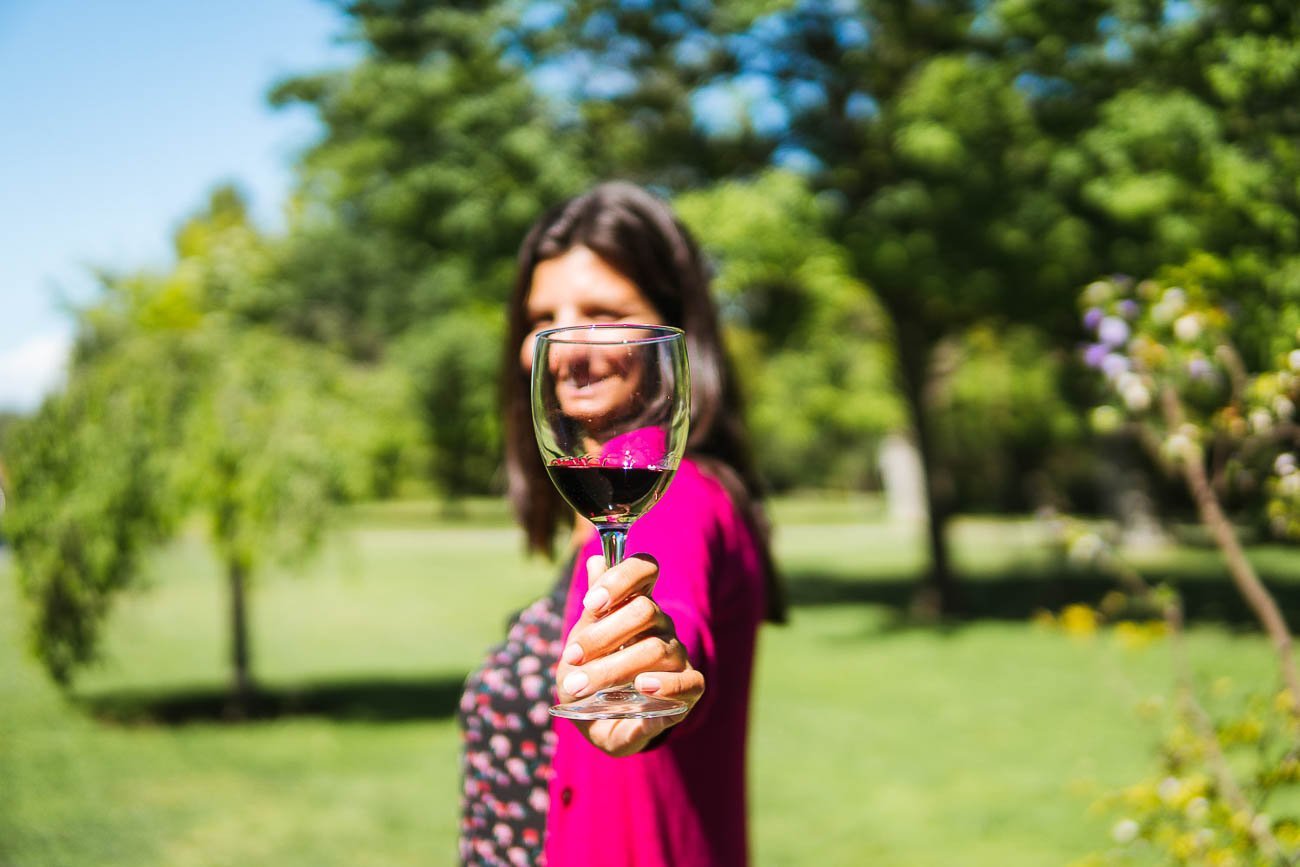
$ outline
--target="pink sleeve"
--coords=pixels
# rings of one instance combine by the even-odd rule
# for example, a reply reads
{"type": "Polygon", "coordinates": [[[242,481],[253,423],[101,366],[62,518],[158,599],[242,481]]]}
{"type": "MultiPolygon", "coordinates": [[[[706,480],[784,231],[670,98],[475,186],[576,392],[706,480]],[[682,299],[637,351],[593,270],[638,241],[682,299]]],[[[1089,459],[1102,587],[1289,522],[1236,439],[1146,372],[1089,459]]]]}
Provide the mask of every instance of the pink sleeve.
{"type": "Polygon", "coordinates": [[[686,649],[691,664],[704,675],[706,686],[704,695],[686,720],[673,730],[684,730],[696,727],[709,715],[711,693],[707,686],[715,670],[719,621],[718,600],[727,597],[719,584],[730,571],[724,567],[721,528],[733,507],[719,484],[701,475],[693,464],[684,463],[660,502],[634,524],[629,534],[627,554],[648,553],[658,561],[661,574],[652,595],[660,607],[673,621],[677,636],[686,649]]]}

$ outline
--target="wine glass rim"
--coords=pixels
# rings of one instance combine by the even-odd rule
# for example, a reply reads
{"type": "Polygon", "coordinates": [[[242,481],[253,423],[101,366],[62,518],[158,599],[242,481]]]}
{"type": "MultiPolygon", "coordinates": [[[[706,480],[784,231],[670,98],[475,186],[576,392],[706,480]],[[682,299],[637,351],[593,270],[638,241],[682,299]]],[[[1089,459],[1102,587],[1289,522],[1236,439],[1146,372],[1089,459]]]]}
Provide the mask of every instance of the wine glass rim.
{"type": "Polygon", "coordinates": [[[672,326],[631,323],[593,323],[589,324],[546,329],[537,333],[536,337],[539,342],[591,345],[634,345],[660,343],[677,339],[686,335],[683,330],[672,326]],[[652,336],[624,338],[618,338],[610,333],[612,339],[590,340],[565,339],[565,334],[579,332],[595,333],[633,330],[652,332],[652,336]]]}

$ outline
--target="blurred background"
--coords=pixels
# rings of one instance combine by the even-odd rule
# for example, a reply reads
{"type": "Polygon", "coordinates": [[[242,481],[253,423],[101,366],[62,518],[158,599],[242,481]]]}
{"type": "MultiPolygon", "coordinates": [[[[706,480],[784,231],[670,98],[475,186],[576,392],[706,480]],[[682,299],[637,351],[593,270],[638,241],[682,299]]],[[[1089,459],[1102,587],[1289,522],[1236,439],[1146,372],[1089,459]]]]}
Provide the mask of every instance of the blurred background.
{"type": "Polygon", "coordinates": [[[763,633],[752,735],[752,832],[758,864],[994,864],[1249,863],[1299,842],[1290,695],[1243,578],[1220,559],[1230,535],[1284,619],[1300,606],[1294,404],[1300,354],[1300,12],[1288,2],[1208,0],[698,0],[436,2],[432,0],[102,5],[0,2],[0,81],[7,85],[0,156],[0,588],[0,865],[443,864],[455,859],[459,687],[508,618],[550,586],[554,564],[527,557],[504,502],[496,381],[516,247],[541,210],[605,177],[637,180],[671,201],[708,254],[794,605],[793,623],[763,633]],[[1173,749],[1191,689],[1229,735],[1173,749]],[[1221,749],[1247,782],[1247,807],[1209,770],[1221,749]],[[1177,597],[1185,623],[1162,619],[1155,600],[1177,597]]]}

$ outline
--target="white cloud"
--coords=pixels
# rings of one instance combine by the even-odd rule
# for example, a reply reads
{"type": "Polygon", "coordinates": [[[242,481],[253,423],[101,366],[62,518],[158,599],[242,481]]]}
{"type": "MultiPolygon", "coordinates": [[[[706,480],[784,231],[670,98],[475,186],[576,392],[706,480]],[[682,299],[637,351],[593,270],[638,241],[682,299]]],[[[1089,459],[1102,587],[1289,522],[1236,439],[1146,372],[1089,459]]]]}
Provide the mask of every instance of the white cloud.
{"type": "Polygon", "coordinates": [[[18,410],[22,411],[34,409],[47,394],[62,384],[72,343],[72,335],[66,332],[51,332],[32,336],[11,348],[0,348],[0,409],[18,410]]]}

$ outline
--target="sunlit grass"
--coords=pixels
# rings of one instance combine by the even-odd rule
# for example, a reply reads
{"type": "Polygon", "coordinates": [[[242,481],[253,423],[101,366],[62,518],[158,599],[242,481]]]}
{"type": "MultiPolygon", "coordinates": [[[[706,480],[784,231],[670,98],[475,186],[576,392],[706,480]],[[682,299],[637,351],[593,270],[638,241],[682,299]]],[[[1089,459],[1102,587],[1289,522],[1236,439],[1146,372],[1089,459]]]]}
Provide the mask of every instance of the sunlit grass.
{"type": "MultiPolygon", "coordinates": [[[[443,865],[454,861],[458,737],[451,711],[460,680],[501,632],[506,616],[550,586],[555,566],[525,557],[503,506],[484,502],[445,519],[428,503],[382,504],[355,514],[352,529],[300,575],[273,571],[259,577],[253,596],[254,660],[260,682],[289,713],[237,726],[200,713],[181,725],[164,725],[139,718],[176,697],[215,697],[225,681],[224,600],[219,570],[201,541],[187,537],[151,559],[149,587],[121,600],[110,619],[105,663],[80,679],[72,704],[58,695],[21,651],[20,608],[11,570],[0,575],[0,865],[443,865]]],[[[791,625],[763,632],[752,734],[751,817],[758,865],[1060,865],[1109,845],[1111,818],[1089,811],[1097,795],[1147,774],[1159,728],[1135,712],[1140,703],[1167,692],[1170,676],[1165,645],[1127,651],[1107,632],[1075,636],[1033,625],[1018,612],[1100,589],[1104,582],[1073,583],[1033,522],[965,520],[955,526],[955,547],[981,617],[939,627],[916,626],[904,617],[907,590],[923,562],[919,530],[882,523],[876,502],[799,499],[776,504],[779,554],[798,604],[791,625]]],[[[1269,685],[1269,651],[1258,637],[1207,623],[1195,629],[1191,648],[1199,671],[1269,685]]],[[[1143,563],[1158,572],[1216,575],[1210,552],[1175,550],[1143,563]]],[[[1294,562],[1260,549],[1278,581],[1299,580],[1294,562]]]]}

